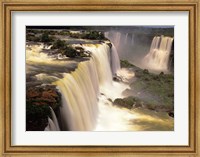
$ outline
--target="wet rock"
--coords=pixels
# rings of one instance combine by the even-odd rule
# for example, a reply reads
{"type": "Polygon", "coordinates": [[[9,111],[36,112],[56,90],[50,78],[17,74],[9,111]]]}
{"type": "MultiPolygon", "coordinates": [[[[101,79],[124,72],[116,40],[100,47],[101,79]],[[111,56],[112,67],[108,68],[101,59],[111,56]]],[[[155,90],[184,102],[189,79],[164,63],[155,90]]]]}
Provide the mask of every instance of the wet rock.
{"type": "Polygon", "coordinates": [[[107,100],[111,102],[112,102],[112,99],[108,98],[107,100]]]}
{"type": "Polygon", "coordinates": [[[122,82],[122,78],[118,76],[114,75],[116,76],[113,76],[113,80],[117,82],[122,82]]]}
{"type": "Polygon", "coordinates": [[[112,43],[109,42],[109,43],[106,44],[111,48],[112,48],[112,43]]]}
{"type": "Polygon", "coordinates": [[[172,112],[168,112],[168,115],[173,118],[174,118],[174,112],[170,111],[172,112]]]}

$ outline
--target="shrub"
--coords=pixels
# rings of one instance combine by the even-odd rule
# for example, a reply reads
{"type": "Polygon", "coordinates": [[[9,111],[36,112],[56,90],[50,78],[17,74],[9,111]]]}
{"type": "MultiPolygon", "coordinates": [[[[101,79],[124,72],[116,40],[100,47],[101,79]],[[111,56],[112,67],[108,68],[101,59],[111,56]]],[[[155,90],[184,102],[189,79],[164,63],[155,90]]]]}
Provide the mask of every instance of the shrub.
{"type": "Polygon", "coordinates": [[[26,41],[29,41],[40,42],[40,38],[36,36],[31,34],[27,34],[26,37],[26,41]]]}
{"type": "Polygon", "coordinates": [[[48,32],[44,32],[41,37],[41,42],[49,42],[53,41],[53,38],[49,36],[48,32]]]}
{"type": "Polygon", "coordinates": [[[72,33],[68,34],[71,36],[69,37],[76,38],[88,39],[93,40],[104,40],[108,38],[105,38],[104,34],[102,32],[96,31],[88,31],[90,32],[78,33],[72,33]]]}
{"type": "Polygon", "coordinates": [[[53,49],[64,49],[65,47],[65,42],[61,40],[56,40],[56,42],[54,42],[52,47],[50,48],[53,49]]]}
{"type": "Polygon", "coordinates": [[[81,37],[85,39],[98,40],[105,40],[106,39],[103,33],[98,31],[92,31],[85,33],[83,37],[81,37]]]}
{"type": "Polygon", "coordinates": [[[76,50],[70,46],[66,45],[64,49],[64,50],[61,51],[62,55],[67,55],[65,56],[73,58],[77,56],[78,56],[78,54],[76,50]]]}

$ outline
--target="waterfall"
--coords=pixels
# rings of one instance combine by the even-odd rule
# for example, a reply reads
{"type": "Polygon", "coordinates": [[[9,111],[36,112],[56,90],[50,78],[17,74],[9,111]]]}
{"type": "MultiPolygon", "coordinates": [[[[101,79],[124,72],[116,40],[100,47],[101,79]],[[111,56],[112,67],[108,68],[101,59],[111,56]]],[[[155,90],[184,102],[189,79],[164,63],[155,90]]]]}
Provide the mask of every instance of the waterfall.
{"type": "Polygon", "coordinates": [[[51,120],[52,119],[48,117],[48,124],[45,128],[44,131],[60,131],[58,130],[57,129],[57,128],[53,121],[51,120]]]}
{"type": "Polygon", "coordinates": [[[121,34],[122,33],[118,32],[116,34],[115,40],[116,38],[116,42],[115,42],[118,48],[120,43],[121,38],[121,34]]]}
{"type": "Polygon", "coordinates": [[[52,119],[48,117],[48,124],[46,128],[45,127],[45,131],[60,131],[60,129],[57,118],[55,114],[53,109],[50,107],[51,115],[52,115],[52,119]]]}
{"type": "Polygon", "coordinates": [[[117,73],[117,71],[119,71],[121,67],[120,66],[120,62],[117,50],[114,44],[112,44],[111,55],[111,61],[112,73],[113,75],[117,73]]]}
{"type": "Polygon", "coordinates": [[[79,63],[77,68],[74,72],[64,74],[64,78],[53,83],[58,86],[62,95],[62,105],[60,108],[61,120],[62,126],[62,130],[84,131],[89,130],[93,130],[95,127],[98,114],[98,98],[100,90],[100,87],[112,84],[112,75],[110,65],[110,47],[106,44],[99,45],[99,44],[94,45],[90,44],[86,44],[82,46],[86,50],[91,51],[92,55],[89,60],[79,63]]]}
{"type": "Polygon", "coordinates": [[[105,31],[104,36],[110,40],[111,40],[111,41],[115,46],[117,49],[119,48],[121,39],[121,32],[106,32],[105,31]]]}
{"type": "Polygon", "coordinates": [[[127,45],[128,45],[127,41],[128,43],[128,33],[126,33],[125,36],[124,44],[127,45]]]}
{"type": "MultiPolygon", "coordinates": [[[[115,39],[113,43],[112,44],[111,55],[111,59],[110,63],[111,61],[111,65],[112,73],[113,75],[117,73],[118,69],[119,71],[121,67],[120,66],[120,61],[116,46],[115,46],[116,44],[118,48],[120,43],[121,34],[122,33],[118,32],[114,34],[116,35],[115,36],[114,40],[115,39]]],[[[106,36],[109,40],[110,34],[110,32],[105,32],[104,36],[105,34],[105,38],[106,36]]]]}
{"type": "Polygon", "coordinates": [[[53,122],[55,125],[57,131],[60,131],[60,129],[57,118],[55,114],[53,109],[50,107],[52,118],[53,122]]]}
{"type": "Polygon", "coordinates": [[[131,43],[131,45],[134,45],[134,34],[132,34],[131,43]]]}
{"type": "Polygon", "coordinates": [[[174,39],[170,37],[160,36],[155,36],[152,41],[150,49],[148,54],[144,57],[143,61],[144,63],[147,67],[148,68],[155,70],[162,70],[167,71],[168,69],[168,65],[171,49],[172,44],[173,40],[174,39]]]}

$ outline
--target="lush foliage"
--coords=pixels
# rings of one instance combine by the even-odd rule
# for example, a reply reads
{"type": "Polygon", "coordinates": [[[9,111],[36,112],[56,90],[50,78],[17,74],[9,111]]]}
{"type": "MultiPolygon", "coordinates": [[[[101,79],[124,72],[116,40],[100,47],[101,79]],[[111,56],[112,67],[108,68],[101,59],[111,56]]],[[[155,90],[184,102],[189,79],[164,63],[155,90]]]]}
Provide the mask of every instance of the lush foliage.
{"type": "Polygon", "coordinates": [[[66,44],[65,41],[61,40],[57,39],[59,40],[57,40],[54,42],[52,47],[50,48],[53,49],[64,49],[66,44]]]}
{"type": "Polygon", "coordinates": [[[73,58],[78,56],[81,57],[87,57],[90,55],[85,55],[85,51],[84,50],[82,47],[77,46],[74,48],[68,44],[64,41],[62,40],[57,40],[53,43],[53,47],[52,45],[51,49],[58,49],[58,52],[65,56],[73,58]]]}

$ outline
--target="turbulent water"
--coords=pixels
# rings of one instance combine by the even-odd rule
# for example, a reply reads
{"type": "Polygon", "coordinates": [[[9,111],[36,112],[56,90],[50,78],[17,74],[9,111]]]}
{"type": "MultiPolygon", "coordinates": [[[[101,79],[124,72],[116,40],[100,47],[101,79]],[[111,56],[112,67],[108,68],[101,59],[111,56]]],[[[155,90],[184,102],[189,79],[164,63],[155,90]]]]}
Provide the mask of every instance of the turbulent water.
{"type": "Polygon", "coordinates": [[[153,70],[159,70],[168,71],[169,67],[168,66],[169,64],[169,60],[173,38],[169,37],[161,36],[155,36],[152,41],[152,43],[149,52],[145,57],[143,61],[146,67],[153,70]]]}

